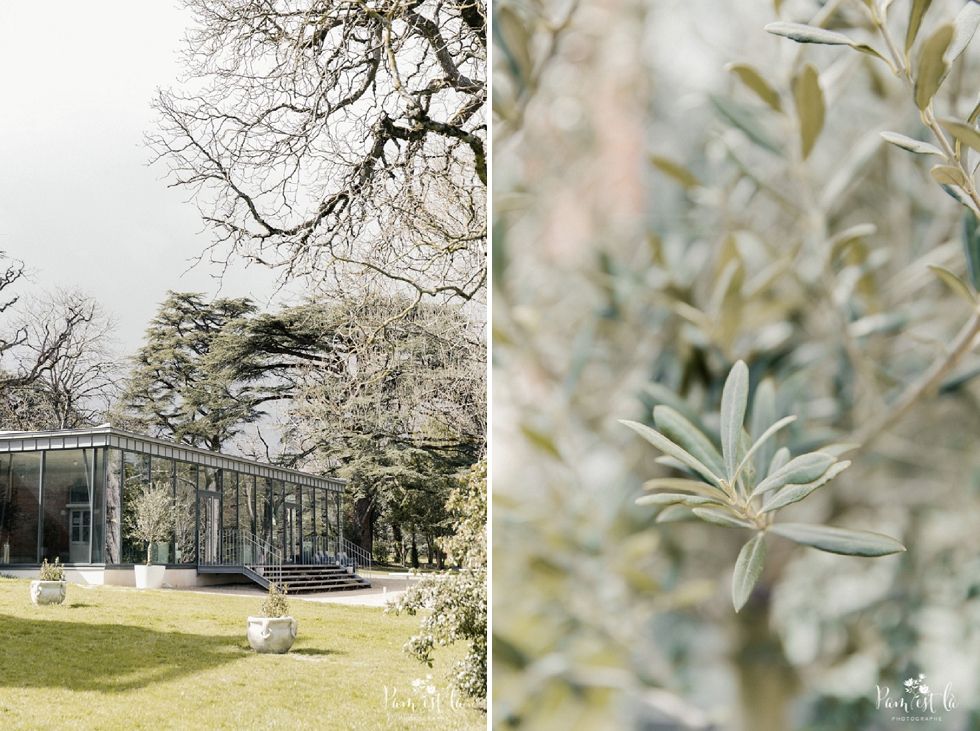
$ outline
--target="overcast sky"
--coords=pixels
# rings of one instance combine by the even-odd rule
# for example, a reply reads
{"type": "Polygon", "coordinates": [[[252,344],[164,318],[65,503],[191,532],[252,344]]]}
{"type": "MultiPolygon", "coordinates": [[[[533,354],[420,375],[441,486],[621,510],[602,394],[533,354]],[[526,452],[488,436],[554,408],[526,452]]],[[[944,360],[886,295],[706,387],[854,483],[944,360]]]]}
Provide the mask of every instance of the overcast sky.
{"type": "MultiPolygon", "coordinates": [[[[184,273],[211,240],[186,192],[166,187],[164,165],[147,166],[150,154],[143,144],[143,134],[152,129],[154,115],[149,106],[156,88],[174,85],[180,72],[179,53],[190,16],[172,0],[101,0],[93,3],[53,0],[44,4],[0,1],[0,28],[4,30],[0,51],[0,250],[24,262],[33,273],[33,282],[19,291],[77,287],[95,297],[119,321],[118,335],[126,353],[140,346],[144,330],[168,290],[218,292],[217,267],[201,264],[184,273]]],[[[273,290],[273,273],[259,267],[236,267],[223,279],[222,296],[252,296],[265,306],[273,290]]]]}

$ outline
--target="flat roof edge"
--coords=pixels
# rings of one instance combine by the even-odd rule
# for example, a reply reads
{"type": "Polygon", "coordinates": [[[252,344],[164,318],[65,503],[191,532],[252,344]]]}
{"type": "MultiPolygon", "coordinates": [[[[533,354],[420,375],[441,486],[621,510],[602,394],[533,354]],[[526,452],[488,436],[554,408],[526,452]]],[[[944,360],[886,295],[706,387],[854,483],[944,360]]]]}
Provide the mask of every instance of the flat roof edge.
{"type": "Polygon", "coordinates": [[[235,471],[305,484],[331,483],[342,488],[346,485],[347,479],[330,476],[319,475],[179,443],[162,438],[139,434],[105,424],[99,426],[76,429],[45,431],[0,431],[0,453],[10,453],[83,448],[111,447],[226,469],[234,469],[233,464],[244,468],[235,471]]]}

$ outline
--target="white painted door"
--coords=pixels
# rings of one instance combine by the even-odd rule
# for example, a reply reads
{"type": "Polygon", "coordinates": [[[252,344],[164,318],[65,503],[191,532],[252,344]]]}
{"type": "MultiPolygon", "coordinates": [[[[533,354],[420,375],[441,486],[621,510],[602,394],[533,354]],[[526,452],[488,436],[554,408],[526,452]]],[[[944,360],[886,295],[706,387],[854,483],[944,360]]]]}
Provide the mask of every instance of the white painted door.
{"type": "Polygon", "coordinates": [[[69,562],[74,563],[88,563],[90,559],[90,552],[91,512],[87,509],[70,509],[70,533],[69,562]]]}

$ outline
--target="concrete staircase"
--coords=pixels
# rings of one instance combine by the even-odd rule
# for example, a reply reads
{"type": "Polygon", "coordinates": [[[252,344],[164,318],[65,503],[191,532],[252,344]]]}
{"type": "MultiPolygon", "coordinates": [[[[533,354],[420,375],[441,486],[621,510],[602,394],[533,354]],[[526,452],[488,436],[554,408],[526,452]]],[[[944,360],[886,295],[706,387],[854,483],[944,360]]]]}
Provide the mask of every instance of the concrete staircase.
{"type": "Polygon", "coordinates": [[[356,574],[351,574],[341,565],[304,565],[284,564],[286,565],[264,567],[261,576],[264,581],[258,582],[267,588],[270,582],[288,585],[288,594],[358,589],[370,587],[370,582],[356,574]]]}

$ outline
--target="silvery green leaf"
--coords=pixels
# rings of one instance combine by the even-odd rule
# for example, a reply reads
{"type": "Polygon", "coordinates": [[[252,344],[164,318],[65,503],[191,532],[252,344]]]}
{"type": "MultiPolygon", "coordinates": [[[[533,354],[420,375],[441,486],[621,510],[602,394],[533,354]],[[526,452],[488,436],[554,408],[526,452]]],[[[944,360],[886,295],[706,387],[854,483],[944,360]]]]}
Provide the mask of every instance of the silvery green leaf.
{"type": "Polygon", "coordinates": [[[787,464],[790,460],[791,455],[790,451],[787,447],[783,447],[777,450],[769,464],[766,473],[766,477],[770,476],[787,464]]]}
{"type": "Polygon", "coordinates": [[[967,267],[967,272],[974,289],[980,292],[980,225],[980,221],[972,211],[966,211],[963,215],[962,235],[963,239],[963,249],[967,267]]]}
{"type": "Polygon", "coordinates": [[[788,484],[766,501],[760,512],[770,512],[802,500],[837,476],[851,464],[847,461],[834,463],[822,476],[811,482],[804,484],[788,484]]]}
{"type": "Polygon", "coordinates": [[[780,147],[763,125],[759,122],[754,113],[749,109],[728,98],[709,94],[709,99],[718,112],[729,122],[743,132],[755,143],[777,154],[782,154],[780,147]]]}
{"type": "Polygon", "coordinates": [[[760,444],[760,437],[776,420],[776,400],[774,383],[772,378],[764,378],[757,387],[753,398],[751,412],[751,427],[750,432],[756,448],[755,455],[756,471],[759,475],[768,464],[775,450],[774,442],[765,442],[760,444]]]}
{"type": "Polygon", "coordinates": [[[723,455],[729,483],[733,483],[747,402],[749,383],[748,369],[744,361],[739,360],[732,368],[727,378],[722,393],[720,431],[723,455]]]}
{"type": "Polygon", "coordinates": [[[678,445],[710,469],[715,475],[722,476],[725,471],[724,463],[721,455],[709,439],[689,421],[670,406],[660,405],[655,407],[653,412],[654,420],[659,431],[674,443],[678,445]]]}
{"type": "Polygon", "coordinates": [[[791,523],[779,523],[769,526],[768,531],[787,538],[801,544],[813,547],[827,552],[855,556],[877,557],[905,551],[905,547],[897,541],[887,536],[871,532],[842,529],[833,527],[791,523]]]}
{"type": "Polygon", "coordinates": [[[697,519],[690,508],[682,505],[672,505],[659,512],[655,520],[656,523],[680,522],[685,521],[692,521],[697,519]]]}
{"type": "Polygon", "coordinates": [[[679,413],[698,428],[700,431],[704,432],[703,426],[700,421],[700,418],[694,409],[671,389],[657,382],[646,383],[644,389],[654,401],[656,406],[661,404],[669,406],[679,413]]]}
{"type": "Polygon", "coordinates": [[[782,111],[780,96],[774,87],[752,66],[742,63],[735,63],[725,66],[727,70],[736,74],[743,83],[754,92],[771,108],[775,111],[782,111]]]}
{"type": "Polygon", "coordinates": [[[952,39],[945,54],[945,60],[948,65],[958,58],[970,43],[980,25],[980,6],[975,2],[967,2],[957,16],[954,22],[954,31],[952,39]]]}
{"type": "Polygon", "coordinates": [[[758,533],[743,546],[738,557],[733,574],[732,597],[736,613],[744,606],[763,569],[766,553],[764,534],[758,533]]]}
{"type": "Polygon", "coordinates": [[[919,63],[914,86],[914,94],[915,102],[920,110],[925,110],[938,90],[947,71],[947,65],[944,55],[953,37],[954,29],[953,25],[949,24],[940,27],[925,42],[920,53],[919,63]]]}
{"type": "Polygon", "coordinates": [[[825,453],[838,458],[844,454],[860,447],[862,445],[855,443],[833,443],[820,448],[818,451],[825,453]]]}
{"type": "Polygon", "coordinates": [[[752,494],[752,497],[781,487],[787,484],[803,484],[811,482],[824,474],[831,465],[836,461],[832,455],[817,452],[802,455],[791,460],[781,468],[772,473],[756,487],[752,494]]]}
{"type": "Polygon", "coordinates": [[[738,473],[742,471],[749,460],[761,446],[767,443],[772,444],[771,437],[784,427],[798,419],[795,415],[791,415],[780,420],[768,428],[746,453],[736,471],[738,473]]]}
{"type": "Polygon", "coordinates": [[[938,119],[939,124],[963,144],[967,145],[975,150],[980,151],[980,134],[973,125],[962,122],[958,120],[946,118],[938,119]]]}
{"type": "Polygon", "coordinates": [[[854,46],[855,42],[844,34],[818,27],[794,22],[778,21],[765,25],[765,30],[772,34],[785,37],[800,43],[807,43],[854,46]]]}
{"type": "Polygon", "coordinates": [[[960,169],[954,166],[946,165],[937,165],[930,169],[930,175],[939,183],[944,186],[957,187],[965,187],[966,183],[966,179],[960,169]]]}
{"type": "Polygon", "coordinates": [[[970,291],[969,287],[954,273],[944,267],[933,264],[928,264],[929,269],[933,271],[950,290],[968,302],[975,307],[977,303],[976,298],[970,291]]]}
{"type": "Polygon", "coordinates": [[[969,196],[960,187],[940,183],[941,188],[949,195],[976,215],[980,216],[980,210],[977,209],[976,205],[969,196]]]}
{"type": "Polygon", "coordinates": [[[886,141],[903,149],[918,154],[934,154],[946,159],[945,155],[940,149],[933,145],[919,140],[914,139],[898,133],[888,131],[879,133],[886,141]]]}
{"type": "Polygon", "coordinates": [[[651,155],[650,158],[653,165],[680,184],[685,190],[700,187],[702,184],[694,174],[684,166],[668,158],[656,155],[651,155]]]}
{"type": "Polygon", "coordinates": [[[880,53],[873,48],[865,44],[856,42],[844,34],[819,27],[794,22],[778,21],[765,26],[766,31],[775,35],[786,37],[800,43],[808,43],[832,45],[843,45],[884,60],[880,53]]]}
{"type": "Polygon", "coordinates": [[[655,493],[657,494],[645,495],[640,497],[635,500],[635,504],[640,505],[651,505],[662,506],[678,504],[685,505],[691,507],[705,505],[724,505],[720,500],[701,496],[680,494],[681,493],[655,493]]]}
{"type": "Polygon", "coordinates": [[[932,0],[913,0],[908,26],[905,44],[905,51],[907,55],[914,43],[920,27],[922,18],[931,4],[932,0]]]}
{"type": "MultiPolygon", "coordinates": [[[[655,478],[644,482],[642,486],[644,490],[654,490],[663,489],[672,491],[676,491],[680,490],[692,492],[709,497],[717,497],[720,491],[715,487],[694,479],[674,478],[655,478]]],[[[683,466],[679,461],[677,464],[683,466]]]]}
{"type": "Polygon", "coordinates": [[[794,93],[797,113],[800,125],[801,146],[803,159],[807,158],[815,145],[824,125],[825,111],[825,105],[817,71],[815,67],[810,64],[806,64],[796,82],[794,93]]]}
{"type": "Polygon", "coordinates": [[[691,510],[698,518],[707,522],[724,527],[743,528],[757,528],[756,525],[748,521],[740,519],[726,511],[714,508],[708,508],[696,507],[691,510]]]}
{"type": "Polygon", "coordinates": [[[632,429],[667,455],[677,460],[704,477],[708,481],[721,487],[720,480],[701,462],[655,430],[636,422],[625,420],[620,420],[621,423],[632,429]]]}

